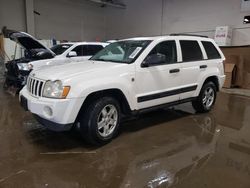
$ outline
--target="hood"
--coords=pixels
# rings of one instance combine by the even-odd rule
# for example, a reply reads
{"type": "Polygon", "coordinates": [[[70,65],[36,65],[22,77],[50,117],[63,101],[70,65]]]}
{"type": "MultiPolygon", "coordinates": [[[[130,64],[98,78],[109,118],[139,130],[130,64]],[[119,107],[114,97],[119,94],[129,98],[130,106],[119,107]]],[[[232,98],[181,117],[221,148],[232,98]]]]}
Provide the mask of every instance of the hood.
{"type": "Polygon", "coordinates": [[[128,65],[126,64],[122,64],[109,62],[105,62],[86,60],[88,61],[78,62],[77,62],[61,65],[48,66],[32,71],[30,75],[40,79],[47,80],[64,80],[73,78],[73,77],[89,75],[95,77],[106,74],[111,74],[116,69],[128,65]]]}
{"type": "Polygon", "coordinates": [[[27,50],[39,49],[43,49],[48,51],[53,56],[55,56],[54,52],[53,52],[48,48],[45,46],[32,36],[24,32],[22,32],[11,30],[5,28],[1,30],[5,38],[9,38],[9,39],[18,43],[24,48],[27,50]]]}

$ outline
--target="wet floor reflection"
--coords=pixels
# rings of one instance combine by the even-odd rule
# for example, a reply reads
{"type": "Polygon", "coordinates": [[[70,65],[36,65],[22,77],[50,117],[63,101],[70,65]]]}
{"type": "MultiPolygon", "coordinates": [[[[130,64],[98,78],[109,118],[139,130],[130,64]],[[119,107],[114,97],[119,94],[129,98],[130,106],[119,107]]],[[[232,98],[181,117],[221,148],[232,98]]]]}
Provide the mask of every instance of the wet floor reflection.
{"type": "Polygon", "coordinates": [[[181,105],[171,109],[162,110],[142,115],[136,119],[125,122],[121,127],[120,134],[113,142],[100,148],[90,146],[84,143],[77,132],[63,133],[55,133],[47,130],[37,123],[30,114],[25,112],[19,107],[17,98],[14,98],[0,91],[0,183],[0,187],[58,187],[62,188],[99,187],[103,188],[108,187],[130,187],[134,188],[147,187],[219,187],[235,187],[250,188],[250,182],[250,115],[250,99],[226,94],[220,94],[215,108],[211,113],[201,114],[195,114],[190,104],[181,105]]]}
{"type": "Polygon", "coordinates": [[[207,162],[211,158],[215,152],[216,145],[220,130],[216,125],[215,121],[212,115],[208,114],[199,118],[195,117],[191,117],[193,121],[189,122],[187,120],[186,125],[192,130],[192,134],[184,134],[172,143],[159,145],[156,147],[136,156],[133,161],[130,162],[126,176],[121,187],[169,187],[173,185],[176,185],[195,171],[203,167],[207,162]]]}

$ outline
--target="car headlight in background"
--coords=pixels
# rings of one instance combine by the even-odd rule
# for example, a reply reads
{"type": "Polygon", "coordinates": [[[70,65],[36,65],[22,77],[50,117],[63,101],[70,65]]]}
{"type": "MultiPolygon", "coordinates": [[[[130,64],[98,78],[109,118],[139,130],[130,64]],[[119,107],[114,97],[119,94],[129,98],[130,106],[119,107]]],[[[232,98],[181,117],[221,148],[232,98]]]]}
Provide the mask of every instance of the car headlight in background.
{"type": "Polygon", "coordinates": [[[62,82],[59,80],[55,80],[57,81],[47,81],[45,84],[43,91],[43,97],[53,98],[62,99],[66,98],[69,92],[70,88],[69,86],[63,86],[62,82]]]}
{"type": "Polygon", "coordinates": [[[18,69],[21,70],[25,71],[29,71],[33,69],[33,65],[29,63],[17,63],[18,69]]]}

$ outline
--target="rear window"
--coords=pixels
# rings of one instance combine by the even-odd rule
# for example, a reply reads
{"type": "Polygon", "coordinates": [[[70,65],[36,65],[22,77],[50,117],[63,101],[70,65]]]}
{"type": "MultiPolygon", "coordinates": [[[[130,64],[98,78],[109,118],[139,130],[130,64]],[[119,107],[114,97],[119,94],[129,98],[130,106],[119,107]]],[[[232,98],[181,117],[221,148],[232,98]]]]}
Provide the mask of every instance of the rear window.
{"type": "Polygon", "coordinates": [[[185,40],[181,40],[180,43],[182,52],[183,62],[194,61],[203,60],[203,57],[202,52],[200,48],[199,43],[196,41],[185,40]]]}
{"type": "Polygon", "coordinates": [[[206,41],[202,41],[202,43],[205,49],[208,59],[217,59],[221,58],[221,57],[218,51],[214,45],[213,43],[206,41]]]}

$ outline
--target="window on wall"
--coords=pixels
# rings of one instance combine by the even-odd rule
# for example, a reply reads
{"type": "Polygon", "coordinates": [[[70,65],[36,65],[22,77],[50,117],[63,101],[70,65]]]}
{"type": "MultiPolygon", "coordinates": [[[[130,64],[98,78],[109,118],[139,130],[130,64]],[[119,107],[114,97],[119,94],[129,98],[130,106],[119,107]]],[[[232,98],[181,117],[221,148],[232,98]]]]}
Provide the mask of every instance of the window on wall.
{"type": "Polygon", "coordinates": [[[206,53],[208,57],[208,59],[217,59],[221,58],[221,57],[218,51],[213,44],[213,43],[207,41],[203,41],[202,43],[205,49],[206,53]]]}
{"type": "Polygon", "coordinates": [[[167,64],[176,63],[177,61],[176,43],[175,41],[166,41],[164,42],[163,42],[155,46],[153,50],[148,54],[148,57],[154,54],[164,55],[165,59],[165,64],[167,64]]]}
{"type": "Polygon", "coordinates": [[[191,61],[195,61],[202,60],[203,58],[202,52],[200,48],[199,43],[197,41],[185,40],[181,40],[180,42],[182,53],[183,62],[191,61]]]}

